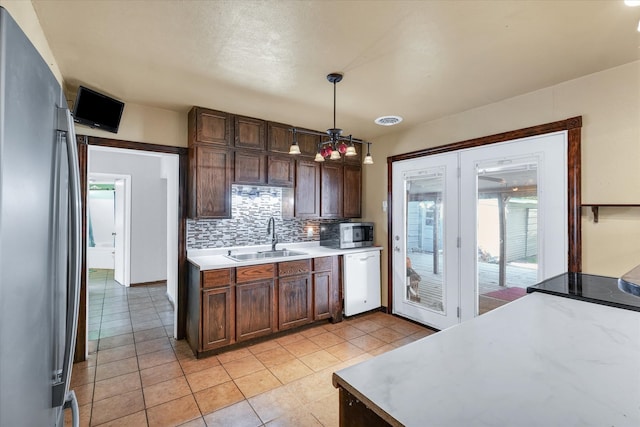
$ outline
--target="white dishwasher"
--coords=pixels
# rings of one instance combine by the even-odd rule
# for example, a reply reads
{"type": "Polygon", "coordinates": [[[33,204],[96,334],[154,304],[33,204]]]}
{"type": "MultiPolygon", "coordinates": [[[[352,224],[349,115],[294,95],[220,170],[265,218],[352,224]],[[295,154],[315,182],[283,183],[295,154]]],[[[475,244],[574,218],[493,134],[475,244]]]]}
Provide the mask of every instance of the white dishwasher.
{"type": "Polygon", "coordinates": [[[345,316],[349,316],[378,308],[381,306],[380,274],[380,254],[379,249],[359,252],[351,252],[344,255],[343,272],[343,282],[344,312],[345,316]]]}

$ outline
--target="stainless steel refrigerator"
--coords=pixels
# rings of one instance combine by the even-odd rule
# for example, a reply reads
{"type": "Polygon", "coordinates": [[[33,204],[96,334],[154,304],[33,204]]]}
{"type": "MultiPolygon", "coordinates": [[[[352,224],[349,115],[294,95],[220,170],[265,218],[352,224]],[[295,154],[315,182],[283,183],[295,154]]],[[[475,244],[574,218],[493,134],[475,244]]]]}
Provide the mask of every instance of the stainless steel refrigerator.
{"type": "Polygon", "coordinates": [[[73,124],[62,89],[46,63],[6,10],[0,7],[0,426],[54,426],[63,424],[63,406],[71,406],[77,426],[77,401],[69,386],[76,335],[80,257],[81,252],[79,219],[80,207],[78,162],[73,124]]]}

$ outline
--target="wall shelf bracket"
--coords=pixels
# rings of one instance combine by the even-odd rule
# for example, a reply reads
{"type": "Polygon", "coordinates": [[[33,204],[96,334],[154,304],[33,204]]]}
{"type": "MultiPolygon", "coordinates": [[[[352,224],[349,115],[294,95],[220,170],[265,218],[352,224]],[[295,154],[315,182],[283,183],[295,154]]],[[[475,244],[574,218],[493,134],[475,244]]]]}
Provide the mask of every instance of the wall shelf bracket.
{"type": "Polygon", "coordinates": [[[640,207],[640,204],[583,204],[582,207],[590,207],[592,211],[594,220],[594,224],[599,222],[599,208],[602,207],[608,207],[629,208],[640,207]]]}

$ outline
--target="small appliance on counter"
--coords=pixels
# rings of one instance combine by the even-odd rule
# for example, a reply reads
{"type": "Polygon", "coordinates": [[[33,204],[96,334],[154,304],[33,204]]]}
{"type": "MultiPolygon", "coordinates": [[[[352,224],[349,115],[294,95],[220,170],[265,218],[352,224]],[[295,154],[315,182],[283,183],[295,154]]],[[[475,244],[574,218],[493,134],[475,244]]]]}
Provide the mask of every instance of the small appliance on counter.
{"type": "Polygon", "coordinates": [[[345,249],[367,247],[373,246],[374,238],[374,225],[370,222],[345,222],[341,223],[337,223],[323,224],[320,228],[320,245],[332,248],[345,249]]]}

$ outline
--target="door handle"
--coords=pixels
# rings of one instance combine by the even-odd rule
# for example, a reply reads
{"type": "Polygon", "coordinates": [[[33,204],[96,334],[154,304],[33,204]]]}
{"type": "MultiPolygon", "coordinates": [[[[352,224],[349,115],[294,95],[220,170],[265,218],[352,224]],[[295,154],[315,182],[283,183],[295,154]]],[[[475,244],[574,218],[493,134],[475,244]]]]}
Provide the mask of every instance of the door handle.
{"type": "Polygon", "coordinates": [[[75,398],[75,394],[68,396],[68,391],[73,361],[73,354],[76,341],[80,287],[81,251],[81,202],[79,168],[77,145],[73,119],[70,112],[67,108],[60,108],[59,113],[66,115],[65,140],[66,145],[69,179],[69,198],[70,234],[68,240],[68,283],[67,308],[65,342],[64,358],[61,375],[56,379],[60,380],[53,385],[53,407],[62,406],[68,397],[75,398]]]}

